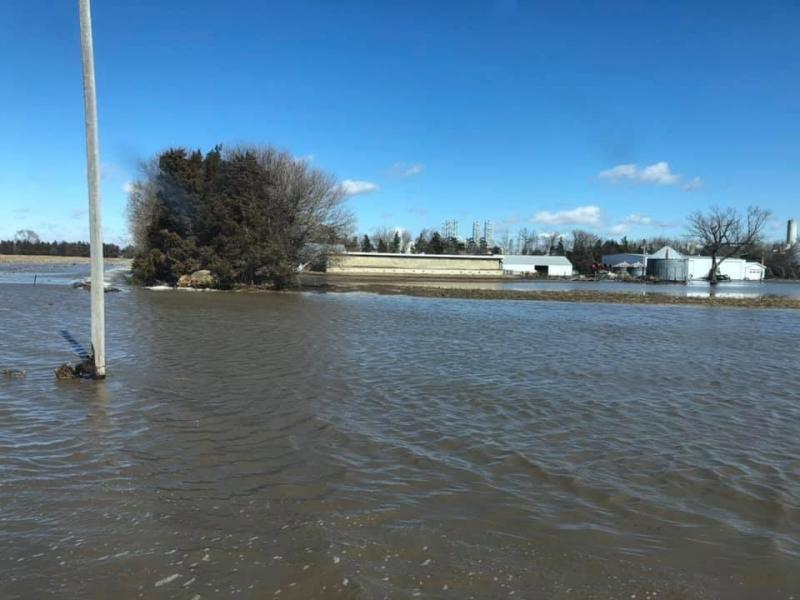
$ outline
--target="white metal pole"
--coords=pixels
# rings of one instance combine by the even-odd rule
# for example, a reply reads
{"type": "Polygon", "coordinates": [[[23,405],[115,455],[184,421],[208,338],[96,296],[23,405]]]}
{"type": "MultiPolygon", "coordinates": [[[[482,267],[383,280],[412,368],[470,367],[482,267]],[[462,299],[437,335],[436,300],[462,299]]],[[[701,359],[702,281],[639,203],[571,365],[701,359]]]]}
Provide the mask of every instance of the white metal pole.
{"type": "Polygon", "coordinates": [[[104,379],[106,370],[105,353],[103,245],[102,241],[98,129],[91,17],[90,0],[79,0],[81,42],[83,65],[83,74],[87,163],[90,234],[91,276],[91,333],[96,377],[104,379]]]}

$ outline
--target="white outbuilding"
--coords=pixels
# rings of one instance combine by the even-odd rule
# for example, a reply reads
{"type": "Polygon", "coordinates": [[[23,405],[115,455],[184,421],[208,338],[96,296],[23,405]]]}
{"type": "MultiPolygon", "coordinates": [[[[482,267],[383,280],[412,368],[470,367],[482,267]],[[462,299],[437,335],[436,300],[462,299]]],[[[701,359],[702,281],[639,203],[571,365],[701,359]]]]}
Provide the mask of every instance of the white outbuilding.
{"type": "MultiPolygon", "coordinates": [[[[717,270],[718,274],[731,280],[759,281],[764,279],[766,268],[759,263],[747,261],[740,258],[728,258],[718,265],[717,270]]],[[[687,281],[706,279],[709,275],[711,268],[711,257],[701,256],[687,256],[685,259],[687,263],[687,281]]]]}
{"type": "MultiPolygon", "coordinates": [[[[635,261],[643,262],[646,266],[647,273],[666,280],[679,281],[690,281],[707,279],[711,269],[711,257],[684,255],[671,247],[666,246],[651,254],[624,254],[606,255],[602,256],[602,262],[613,267],[623,265],[627,268],[635,261]]],[[[759,281],[764,279],[766,268],[760,263],[748,261],[742,258],[726,258],[717,268],[717,273],[724,278],[728,278],[733,281],[759,281]]]]}
{"type": "Polygon", "coordinates": [[[573,267],[571,262],[564,256],[513,255],[504,255],[502,258],[502,267],[505,274],[516,275],[530,275],[556,277],[570,277],[573,273],[573,267]]]}

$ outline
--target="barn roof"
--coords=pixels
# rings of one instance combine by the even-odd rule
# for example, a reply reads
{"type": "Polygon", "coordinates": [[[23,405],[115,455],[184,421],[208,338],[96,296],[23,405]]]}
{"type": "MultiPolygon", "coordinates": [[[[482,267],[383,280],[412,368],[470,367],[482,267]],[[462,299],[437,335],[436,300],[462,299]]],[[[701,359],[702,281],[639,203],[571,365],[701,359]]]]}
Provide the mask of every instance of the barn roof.
{"type": "Polygon", "coordinates": [[[521,255],[505,255],[501,257],[504,265],[557,266],[572,266],[572,263],[564,256],[521,255]]]}

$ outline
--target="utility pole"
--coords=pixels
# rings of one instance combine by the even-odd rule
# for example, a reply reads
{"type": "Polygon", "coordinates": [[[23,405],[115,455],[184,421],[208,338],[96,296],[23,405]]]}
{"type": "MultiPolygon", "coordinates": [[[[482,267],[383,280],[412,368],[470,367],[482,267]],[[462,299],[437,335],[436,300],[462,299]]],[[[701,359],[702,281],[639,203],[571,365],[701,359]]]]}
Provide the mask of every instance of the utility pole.
{"type": "Polygon", "coordinates": [[[96,95],[90,0],[79,0],[84,97],[89,209],[91,272],[91,336],[94,360],[95,376],[101,379],[105,377],[106,368],[105,354],[104,283],[103,250],[101,226],[100,175],[96,95]]]}

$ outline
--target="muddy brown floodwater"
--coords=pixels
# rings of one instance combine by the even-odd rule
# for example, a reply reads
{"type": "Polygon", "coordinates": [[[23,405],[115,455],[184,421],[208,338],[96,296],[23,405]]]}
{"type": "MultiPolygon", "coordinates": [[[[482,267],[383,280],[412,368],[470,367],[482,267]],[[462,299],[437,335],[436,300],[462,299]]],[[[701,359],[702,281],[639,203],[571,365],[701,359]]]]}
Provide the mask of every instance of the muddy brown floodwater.
{"type": "Polygon", "coordinates": [[[74,356],[88,337],[88,293],[52,284],[0,283],[0,368],[25,369],[26,377],[0,379],[0,598],[632,598],[796,598],[800,592],[800,311],[425,298],[366,294],[165,292],[129,289],[107,296],[109,378],[104,382],[56,381],[52,368],[74,356]]]}

